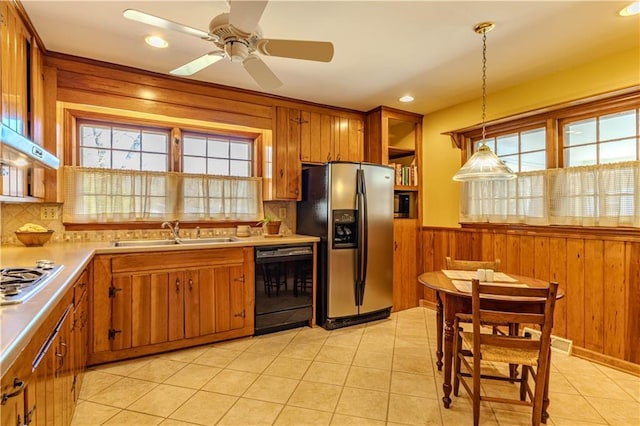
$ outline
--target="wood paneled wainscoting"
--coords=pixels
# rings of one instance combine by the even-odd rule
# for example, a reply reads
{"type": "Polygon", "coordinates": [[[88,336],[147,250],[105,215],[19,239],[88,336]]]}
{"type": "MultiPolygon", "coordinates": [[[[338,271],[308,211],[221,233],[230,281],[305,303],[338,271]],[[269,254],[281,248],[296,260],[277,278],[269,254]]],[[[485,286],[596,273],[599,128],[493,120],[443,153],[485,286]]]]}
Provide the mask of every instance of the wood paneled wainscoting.
{"type": "MultiPolygon", "coordinates": [[[[606,229],[601,230],[552,227],[475,225],[462,228],[422,227],[423,271],[444,269],[446,255],[461,259],[482,260],[501,258],[504,272],[530,276],[540,279],[558,282],[565,296],[556,307],[553,334],[573,341],[573,353],[582,356],[622,368],[640,375],[640,230],[606,229]]],[[[424,297],[428,304],[435,301],[435,293],[425,288],[424,297]]]]}

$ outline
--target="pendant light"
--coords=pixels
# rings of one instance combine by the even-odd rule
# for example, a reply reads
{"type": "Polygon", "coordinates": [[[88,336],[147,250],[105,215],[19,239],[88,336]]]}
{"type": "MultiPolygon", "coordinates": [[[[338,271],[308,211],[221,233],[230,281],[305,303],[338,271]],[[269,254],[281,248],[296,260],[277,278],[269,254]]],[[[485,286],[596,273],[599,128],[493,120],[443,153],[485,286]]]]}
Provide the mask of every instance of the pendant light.
{"type": "Polygon", "coordinates": [[[494,28],[495,24],[491,22],[484,22],[474,26],[474,31],[478,34],[482,34],[483,38],[482,65],[482,137],[481,144],[477,151],[472,155],[464,165],[453,177],[453,181],[470,181],[493,180],[508,180],[516,178],[516,174],[496,155],[495,155],[485,143],[486,135],[486,126],[485,122],[486,114],[486,33],[494,28]]]}

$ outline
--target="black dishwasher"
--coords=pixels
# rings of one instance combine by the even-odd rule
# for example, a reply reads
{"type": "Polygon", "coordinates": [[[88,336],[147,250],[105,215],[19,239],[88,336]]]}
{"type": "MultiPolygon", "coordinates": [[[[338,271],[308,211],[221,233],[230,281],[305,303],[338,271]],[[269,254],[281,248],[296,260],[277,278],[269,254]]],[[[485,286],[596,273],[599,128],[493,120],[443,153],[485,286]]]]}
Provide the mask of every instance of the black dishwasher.
{"type": "Polygon", "coordinates": [[[312,317],[313,283],[313,244],[297,244],[293,245],[282,245],[260,246],[255,248],[255,334],[258,335],[308,325],[312,317]]]}

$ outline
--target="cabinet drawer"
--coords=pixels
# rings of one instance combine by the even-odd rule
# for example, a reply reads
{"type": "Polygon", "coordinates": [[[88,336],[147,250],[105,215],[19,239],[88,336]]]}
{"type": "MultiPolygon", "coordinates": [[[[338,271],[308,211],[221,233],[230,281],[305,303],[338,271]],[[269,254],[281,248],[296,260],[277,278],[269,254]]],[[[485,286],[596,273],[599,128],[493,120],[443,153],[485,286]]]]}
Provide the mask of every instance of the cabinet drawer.
{"type": "Polygon", "coordinates": [[[183,269],[197,266],[236,263],[243,263],[244,260],[242,247],[216,249],[162,252],[138,253],[113,256],[112,260],[111,269],[113,273],[140,271],[150,271],[162,269],[169,269],[178,268],[183,269]]]}

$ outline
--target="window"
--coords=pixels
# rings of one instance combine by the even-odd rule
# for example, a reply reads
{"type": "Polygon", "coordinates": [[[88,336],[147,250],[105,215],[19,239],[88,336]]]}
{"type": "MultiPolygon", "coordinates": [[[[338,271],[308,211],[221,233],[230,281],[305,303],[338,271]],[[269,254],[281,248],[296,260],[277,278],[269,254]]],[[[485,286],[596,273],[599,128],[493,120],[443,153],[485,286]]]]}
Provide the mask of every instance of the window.
{"type": "Polygon", "coordinates": [[[102,168],[117,169],[159,171],[168,171],[169,157],[169,131],[126,126],[112,125],[90,122],[84,122],[79,124],[79,132],[80,166],[102,168]]]}
{"type": "MultiPolygon", "coordinates": [[[[485,139],[485,144],[515,172],[520,172],[546,169],[546,129],[543,127],[514,132],[485,139]]],[[[480,146],[481,140],[479,139],[474,142],[474,152],[480,146]]]]}
{"type": "Polygon", "coordinates": [[[253,139],[191,132],[168,126],[164,128],[98,121],[78,120],[77,131],[78,165],[64,167],[65,190],[64,221],[68,223],[94,223],[161,220],[171,219],[205,221],[219,220],[248,221],[259,220],[263,215],[261,178],[253,177],[253,139]],[[175,149],[170,141],[181,134],[182,149],[175,149]],[[172,170],[174,164],[183,170],[172,170]]]}
{"type": "Polygon", "coordinates": [[[562,120],[563,154],[565,167],[610,163],[635,160],[639,160],[640,126],[638,117],[640,109],[633,109],[577,120],[562,120]]]}
{"type": "Polygon", "coordinates": [[[251,156],[252,146],[252,141],[244,139],[234,139],[217,136],[200,135],[189,133],[183,133],[183,172],[190,173],[247,177],[252,176],[252,160],[251,156]]]}
{"type": "MultiPolygon", "coordinates": [[[[487,125],[487,145],[519,175],[516,180],[504,182],[466,182],[462,184],[460,222],[520,223],[542,225],[603,226],[617,227],[621,226],[640,227],[640,91],[635,90],[590,102],[578,101],[574,105],[549,109],[537,114],[533,113],[487,125]]],[[[451,133],[455,141],[466,141],[468,148],[478,149],[480,138],[478,128],[451,133]]]]}

